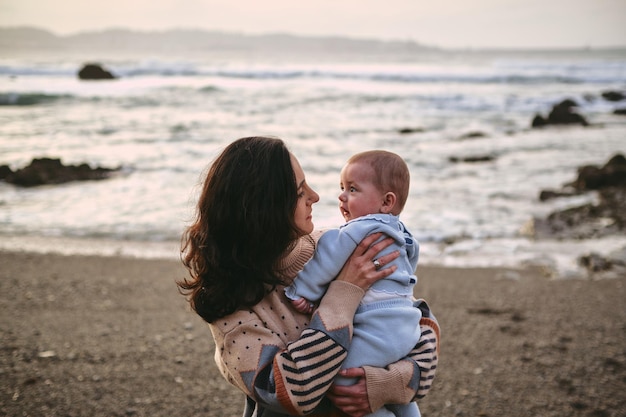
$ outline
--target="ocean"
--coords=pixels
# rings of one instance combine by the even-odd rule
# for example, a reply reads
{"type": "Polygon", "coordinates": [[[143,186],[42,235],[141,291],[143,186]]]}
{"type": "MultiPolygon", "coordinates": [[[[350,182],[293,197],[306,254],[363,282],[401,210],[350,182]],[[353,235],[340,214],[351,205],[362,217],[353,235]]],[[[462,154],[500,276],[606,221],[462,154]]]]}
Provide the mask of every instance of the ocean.
{"type": "Polygon", "coordinates": [[[581,276],[576,257],[593,251],[602,254],[626,246],[626,236],[570,241],[535,241],[523,232],[533,217],[545,217],[552,211],[596,201],[595,193],[540,202],[538,196],[542,189],[557,189],[576,178],[579,165],[602,165],[616,153],[626,153],[626,117],[613,114],[614,109],[626,107],[626,103],[603,100],[601,92],[626,90],[626,50],[513,51],[435,50],[369,55],[301,51],[268,56],[235,51],[202,54],[182,49],[172,53],[151,54],[113,53],[97,55],[101,63],[119,78],[107,81],[80,81],[76,73],[90,57],[69,51],[0,53],[0,162],[18,170],[39,157],[60,158],[63,163],[122,168],[121,174],[106,180],[21,188],[0,181],[0,248],[73,253],[178,258],[180,234],[192,218],[203,172],[223,147],[238,137],[267,134],[283,138],[301,163],[311,186],[320,194],[320,202],[314,206],[314,220],[317,228],[336,227],[343,222],[338,209],[338,178],[341,167],[351,154],[368,149],[385,149],[403,155],[411,170],[410,198],[401,217],[421,243],[421,264],[467,267],[540,265],[555,270],[561,276],[581,276]],[[531,121],[536,114],[547,115],[553,105],[570,97],[591,126],[568,126],[531,129],[531,121]],[[488,156],[483,162],[452,162],[456,159],[488,156]]]}

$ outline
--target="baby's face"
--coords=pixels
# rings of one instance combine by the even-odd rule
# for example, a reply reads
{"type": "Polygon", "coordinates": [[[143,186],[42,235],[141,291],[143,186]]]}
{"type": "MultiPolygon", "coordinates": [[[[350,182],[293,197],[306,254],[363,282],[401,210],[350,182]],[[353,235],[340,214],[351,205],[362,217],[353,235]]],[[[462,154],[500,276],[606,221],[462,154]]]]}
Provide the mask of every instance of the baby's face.
{"type": "Polygon", "coordinates": [[[342,170],[340,177],[340,184],[341,192],[339,196],[339,208],[345,220],[348,221],[369,214],[379,213],[384,201],[384,194],[374,185],[373,178],[374,173],[372,168],[367,164],[359,162],[347,164],[342,170]]]}

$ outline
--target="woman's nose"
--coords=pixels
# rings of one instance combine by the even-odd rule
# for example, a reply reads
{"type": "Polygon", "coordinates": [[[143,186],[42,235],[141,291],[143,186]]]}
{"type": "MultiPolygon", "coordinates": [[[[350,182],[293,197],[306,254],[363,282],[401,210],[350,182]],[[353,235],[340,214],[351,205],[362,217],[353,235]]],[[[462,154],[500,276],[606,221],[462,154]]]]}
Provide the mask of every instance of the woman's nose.
{"type": "Polygon", "coordinates": [[[309,198],[309,199],[311,202],[311,204],[317,203],[318,202],[320,198],[318,193],[311,189],[311,194],[309,198]]]}

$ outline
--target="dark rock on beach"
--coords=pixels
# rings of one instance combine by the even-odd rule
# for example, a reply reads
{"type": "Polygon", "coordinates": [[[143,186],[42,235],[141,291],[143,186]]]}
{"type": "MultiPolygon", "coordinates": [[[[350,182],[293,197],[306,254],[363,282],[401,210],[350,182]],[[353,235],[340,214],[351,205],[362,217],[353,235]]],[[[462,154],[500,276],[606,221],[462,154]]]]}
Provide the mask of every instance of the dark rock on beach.
{"type": "Polygon", "coordinates": [[[87,63],[79,70],[78,75],[79,79],[84,80],[108,80],[116,78],[111,72],[107,70],[101,65],[97,63],[87,63]]]}
{"type": "Polygon", "coordinates": [[[534,219],[534,237],[539,239],[544,238],[567,239],[590,239],[619,234],[624,232],[624,217],[622,213],[626,211],[626,192],[622,190],[602,190],[599,194],[599,204],[588,204],[550,213],[546,219],[534,219]]]}
{"type": "Polygon", "coordinates": [[[535,115],[531,124],[533,128],[546,126],[549,125],[562,125],[579,124],[587,127],[589,124],[585,118],[574,110],[579,105],[573,100],[567,99],[555,105],[554,105],[546,119],[540,114],[535,115]]]}
{"type": "Polygon", "coordinates": [[[578,263],[590,273],[597,276],[600,275],[613,278],[626,276],[626,247],[611,252],[607,255],[602,255],[594,252],[578,257],[578,263]]]}
{"type": "Polygon", "coordinates": [[[29,165],[13,172],[7,165],[0,167],[0,178],[9,183],[20,186],[27,187],[50,184],[59,184],[73,181],[98,180],[109,178],[114,173],[122,168],[107,168],[99,167],[93,168],[85,163],[78,165],[63,165],[60,159],[48,158],[34,158],[29,165]]]}
{"type": "Polygon", "coordinates": [[[595,204],[587,204],[554,212],[544,219],[534,219],[534,238],[578,239],[593,238],[623,233],[626,229],[626,158],[621,154],[616,154],[603,166],[583,166],[578,169],[578,177],[572,182],[565,185],[564,191],[557,191],[543,190],[540,195],[540,200],[544,201],[550,197],[569,196],[597,190],[599,202],[595,204]]]}

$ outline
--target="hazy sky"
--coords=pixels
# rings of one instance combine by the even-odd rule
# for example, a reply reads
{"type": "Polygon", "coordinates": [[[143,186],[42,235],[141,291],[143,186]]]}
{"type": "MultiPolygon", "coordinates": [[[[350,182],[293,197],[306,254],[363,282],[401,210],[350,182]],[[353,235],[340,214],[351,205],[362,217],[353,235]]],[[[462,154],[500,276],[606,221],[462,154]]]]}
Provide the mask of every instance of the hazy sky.
{"type": "Polygon", "coordinates": [[[95,1],[75,0],[0,0],[0,26],[14,26],[31,25],[42,27],[61,35],[87,30],[99,30],[113,27],[146,30],[158,30],[174,28],[196,28],[231,31],[253,34],[277,32],[307,35],[344,35],[362,38],[397,39],[410,39],[426,45],[446,47],[581,47],[626,46],[626,0],[318,0],[307,2],[292,0],[116,0],[95,1]]]}

